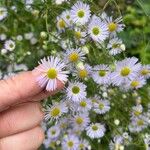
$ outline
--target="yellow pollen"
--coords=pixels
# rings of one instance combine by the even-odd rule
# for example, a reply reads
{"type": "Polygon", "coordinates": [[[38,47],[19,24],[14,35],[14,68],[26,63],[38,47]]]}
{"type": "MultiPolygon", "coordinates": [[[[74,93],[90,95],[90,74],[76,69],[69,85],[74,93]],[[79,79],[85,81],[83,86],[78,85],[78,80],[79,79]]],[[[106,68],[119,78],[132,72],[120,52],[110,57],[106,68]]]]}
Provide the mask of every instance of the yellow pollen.
{"type": "Polygon", "coordinates": [[[140,126],[144,125],[144,121],[142,120],[138,120],[137,123],[138,126],[140,126]]]}
{"type": "Polygon", "coordinates": [[[73,147],[74,143],[72,141],[68,141],[67,145],[68,143],[68,147],[73,147]]]}
{"type": "Polygon", "coordinates": [[[76,118],[76,123],[80,125],[83,123],[83,119],[81,117],[77,117],[79,118],[76,118]]]}
{"type": "Polygon", "coordinates": [[[68,19],[70,19],[70,16],[68,15],[65,17],[68,19]]]}
{"type": "Polygon", "coordinates": [[[79,146],[81,150],[82,149],[84,148],[84,144],[80,144],[79,146]]]}
{"type": "Polygon", "coordinates": [[[129,67],[125,67],[121,69],[121,75],[124,76],[128,76],[131,72],[130,68],[129,67]]]}
{"type": "Polygon", "coordinates": [[[75,31],[75,33],[74,33],[76,38],[79,39],[82,37],[81,32],[79,31],[75,31]]]}
{"type": "Polygon", "coordinates": [[[142,113],[140,111],[134,111],[134,115],[138,116],[142,113]]]}
{"type": "Polygon", "coordinates": [[[143,69],[141,72],[142,75],[146,75],[150,73],[150,70],[147,69],[143,69]]]}
{"type": "Polygon", "coordinates": [[[84,10],[79,10],[77,14],[79,18],[83,18],[85,15],[85,14],[84,10]]]}
{"type": "Polygon", "coordinates": [[[99,72],[99,76],[104,77],[106,75],[106,71],[104,70],[100,70],[99,72]]]}
{"type": "Polygon", "coordinates": [[[47,72],[47,77],[50,79],[55,79],[57,77],[57,73],[56,69],[52,68],[50,68],[47,72]]]}
{"type": "Polygon", "coordinates": [[[93,125],[92,128],[92,130],[96,131],[97,129],[98,131],[98,127],[95,125],[93,125]]]}
{"type": "Polygon", "coordinates": [[[100,34],[100,30],[99,27],[94,27],[92,30],[92,32],[95,36],[99,34],[100,34]]]}
{"type": "Polygon", "coordinates": [[[111,32],[116,31],[117,27],[117,24],[113,22],[109,24],[108,27],[109,31],[111,32]]]}
{"type": "Polygon", "coordinates": [[[55,117],[59,116],[60,112],[61,112],[59,108],[54,108],[50,111],[50,115],[53,117],[55,117]]]}
{"type": "Polygon", "coordinates": [[[72,89],[72,91],[74,94],[78,94],[80,92],[80,88],[78,86],[74,86],[72,89]]]}
{"type": "Polygon", "coordinates": [[[80,104],[81,107],[86,107],[87,103],[85,101],[81,101],[80,104]]]}
{"type": "Polygon", "coordinates": [[[78,53],[74,52],[69,55],[69,60],[72,62],[77,62],[79,58],[79,57],[78,53]]]}
{"type": "Polygon", "coordinates": [[[65,28],[66,26],[66,24],[64,20],[63,19],[59,20],[59,23],[58,24],[60,28],[65,28]]]}
{"type": "Polygon", "coordinates": [[[87,70],[83,69],[84,70],[80,70],[79,73],[79,77],[82,78],[86,78],[88,73],[87,70]]]}
{"type": "Polygon", "coordinates": [[[132,87],[136,87],[139,86],[140,82],[139,84],[139,81],[132,81],[131,84],[132,87]]]}
{"type": "Polygon", "coordinates": [[[99,109],[103,109],[104,108],[104,104],[102,103],[99,104],[99,109]]]}
{"type": "Polygon", "coordinates": [[[55,129],[54,131],[53,129],[51,132],[52,135],[55,135],[56,133],[55,129]]]}

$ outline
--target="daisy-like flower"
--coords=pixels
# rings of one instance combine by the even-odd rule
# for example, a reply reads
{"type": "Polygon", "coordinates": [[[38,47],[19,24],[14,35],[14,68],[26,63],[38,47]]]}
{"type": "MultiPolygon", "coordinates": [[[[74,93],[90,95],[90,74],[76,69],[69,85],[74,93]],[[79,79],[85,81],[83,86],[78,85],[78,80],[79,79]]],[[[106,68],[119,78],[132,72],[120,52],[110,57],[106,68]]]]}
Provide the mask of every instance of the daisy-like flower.
{"type": "Polygon", "coordinates": [[[92,104],[92,106],[93,108],[96,103],[97,105],[100,99],[101,101],[101,98],[99,96],[95,95],[94,97],[90,98],[89,98],[92,104]]]}
{"type": "Polygon", "coordinates": [[[2,7],[0,7],[0,21],[7,17],[7,15],[8,13],[6,8],[2,7]]]}
{"type": "Polygon", "coordinates": [[[142,115],[139,116],[134,118],[132,118],[131,123],[129,126],[130,133],[131,132],[139,132],[146,128],[148,125],[148,121],[147,123],[148,120],[149,119],[142,115]]]}
{"type": "Polygon", "coordinates": [[[56,140],[60,134],[60,130],[59,126],[53,126],[49,128],[47,132],[48,137],[53,140],[55,139],[56,140]]]}
{"type": "Polygon", "coordinates": [[[140,114],[141,116],[141,114],[143,110],[143,109],[142,105],[138,105],[133,107],[132,108],[132,116],[134,117],[138,117],[140,114]]]}
{"type": "Polygon", "coordinates": [[[13,51],[15,48],[15,42],[11,40],[7,40],[7,42],[6,40],[4,45],[5,49],[10,50],[8,51],[13,51]]]}
{"type": "Polygon", "coordinates": [[[150,78],[150,65],[145,65],[141,67],[140,74],[142,76],[146,79],[150,78]]]}
{"type": "Polygon", "coordinates": [[[75,76],[76,76],[80,79],[85,79],[90,77],[92,73],[92,69],[91,66],[90,66],[87,64],[85,64],[85,65],[77,67],[77,70],[75,70],[75,76]]]}
{"type": "Polygon", "coordinates": [[[69,49],[65,52],[64,57],[66,62],[69,63],[76,63],[80,61],[83,61],[85,58],[85,53],[80,49],[69,49]]]}
{"type": "Polygon", "coordinates": [[[115,38],[114,38],[110,40],[107,46],[107,47],[109,50],[109,54],[111,55],[115,55],[120,53],[125,50],[123,49],[122,48],[122,44],[123,44],[121,39],[115,38]]]}
{"type": "Polygon", "coordinates": [[[106,100],[99,100],[97,104],[96,102],[94,105],[94,109],[93,109],[96,113],[100,114],[104,114],[110,110],[110,102],[106,100]]]}
{"type": "Polygon", "coordinates": [[[93,72],[92,77],[94,81],[98,84],[102,84],[105,85],[110,83],[110,67],[109,69],[108,65],[100,64],[102,65],[98,65],[93,68],[93,72]]]}
{"type": "Polygon", "coordinates": [[[65,31],[66,26],[67,28],[67,23],[66,22],[61,15],[57,17],[57,27],[60,32],[65,31]]]}
{"type": "Polygon", "coordinates": [[[100,138],[104,136],[106,130],[104,126],[105,125],[103,125],[99,123],[94,123],[96,124],[92,123],[89,127],[87,127],[86,131],[88,132],[86,132],[89,137],[93,139],[96,138],[100,138]]]}
{"type": "Polygon", "coordinates": [[[65,136],[62,142],[62,150],[77,150],[79,145],[79,140],[77,136],[73,135],[68,135],[66,138],[65,136]]]}
{"type": "Polygon", "coordinates": [[[67,128],[69,124],[68,123],[68,118],[61,118],[58,123],[59,128],[63,130],[62,131],[67,128]]]}
{"type": "Polygon", "coordinates": [[[90,146],[88,141],[84,139],[81,139],[79,142],[79,150],[85,150],[89,149],[90,146]]]}
{"type": "Polygon", "coordinates": [[[88,28],[88,32],[90,36],[94,41],[98,42],[102,42],[107,38],[109,34],[108,29],[106,23],[101,20],[101,19],[96,16],[93,16],[91,22],[89,24],[88,28]]]}
{"type": "Polygon", "coordinates": [[[74,35],[75,39],[77,43],[80,42],[82,44],[84,44],[86,40],[86,32],[80,30],[82,29],[78,28],[75,28],[74,35]]]}
{"type": "Polygon", "coordinates": [[[121,85],[128,83],[130,81],[131,81],[136,78],[138,74],[141,67],[141,64],[136,62],[138,62],[138,59],[134,57],[131,58],[127,58],[121,61],[119,61],[116,63],[116,67],[115,72],[114,71],[111,75],[112,81],[113,84],[118,86],[121,85]]]}
{"type": "Polygon", "coordinates": [[[136,78],[129,82],[130,83],[126,86],[132,89],[137,89],[142,87],[146,84],[146,80],[142,77],[136,77],[136,78]]]}
{"type": "Polygon", "coordinates": [[[92,106],[92,104],[90,100],[88,99],[83,99],[78,103],[76,104],[77,108],[76,111],[82,112],[86,112],[90,110],[92,106]]]}
{"type": "Polygon", "coordinates": [[[90,12],[90,8],[89,5],[85,4],[82,2],[78,1],[77,3],[72,6],[71,11],[71,17],[74,23],[81,25],[83,25],[88,22],[89,18],[90,20],[90,14],[91,16],[90,12]]]}
{"type": "Polygon", "coordinates": [[[76,82],[72,83],[70,81],[68,88],[66,90],[67,94],[67,98],[72,101],[76,102],[80,102],[81,100],[86,98],[87,93],[86,92],[86,85],[84,85],[84,84],[80,82],[76,82]]]}
{"type": "Polygon", "coordinates": [[[125,26],[123,23],[121,23],[123,19],[121,18],[123,17],[120,17],[114,20],[112,17],[107,17],[106,19],[108,30],[110,33],[119,32],[123,30],[125,26]]]}
{"type": "Polygon", "coordinates": [[[45,119],[48,120],[56,120],[62,115],[68,112],[68,108],[64,102],[60,103],[55,103],[51,106],[49,106],[47,107],[46,112],[45,119]]]}
{"type": "Polygon", "coordinates": [[[70,26],[68,27],[72,26],[73,23],[71,18],[70,11],[67,10],[65,11],[61,14],[61,16],[64,20],[66,22],[67,26],[70,26]]]}
{"type": "Polygon", "coordinates": [[[46,59],[47,58],[42,59],[40,63],[39,61],[40,66],[35,69],[39,70],[41,73],[41,74],[37,79],[37,81],[41,87],[46,87],[46,90],[49,91],[53,91],[57,89],[58,83],[57,85],[58,80],[63,83],[65,83],[67,80],[68,75],[67,77],[67,75],[68,71],[64,71],[64,70],[66,66],[59,58],[51,56],[46,59]]]}
{"type": "Polygon", "coordinates": [[[78,114],[72,117],[74,118],[71,118],[71,122],[72,122],[74,128],[80,130],[84,130],[88,125],[90,121],[88,114],[89,115],[88,113],[83,113],[85,114],[81,113],[79,114],[78,114]]]}

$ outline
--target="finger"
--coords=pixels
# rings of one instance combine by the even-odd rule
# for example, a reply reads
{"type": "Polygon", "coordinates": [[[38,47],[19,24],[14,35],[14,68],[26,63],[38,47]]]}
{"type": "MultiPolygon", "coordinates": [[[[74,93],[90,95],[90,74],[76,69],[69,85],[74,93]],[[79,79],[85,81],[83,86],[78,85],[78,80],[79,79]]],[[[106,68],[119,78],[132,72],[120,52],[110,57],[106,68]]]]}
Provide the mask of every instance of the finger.
{"type": "Polygon", "coordinates": [[[9,110],[2,112],[1,111],[0,118],[0,138],[4,137],[21,132],[25,131],[26,130],[30,129],[38,125],[43,120],[44,116],[44,114],[41,109],[42,109],[40,103],[36,102],[28,103],[17,106],[9,110]]]}
{"type": "Polygon", "coordinates": [[[25,102],[23,101],[29,98],[27,97],[31,97],[34,96],[43,91],[43,90],[38,84],[36,80],[38,75],[41,74],[37,71],[27,71],[29,72],[20,73],[20,74],[13,77],[9,79],[5,80],[1,80],[0,83],[0,111],[4,109],[10,105],[18,103],[25,102]]]}
{"type": "Polygon", "coordinates": [[[43,130],[39,127],[36,127],[32,129],[21,133],[17,134],[4,138],[0,139],[0,150],[31,150],[38,149],[42,143],[44,139],[44,134],[43,130]]]}

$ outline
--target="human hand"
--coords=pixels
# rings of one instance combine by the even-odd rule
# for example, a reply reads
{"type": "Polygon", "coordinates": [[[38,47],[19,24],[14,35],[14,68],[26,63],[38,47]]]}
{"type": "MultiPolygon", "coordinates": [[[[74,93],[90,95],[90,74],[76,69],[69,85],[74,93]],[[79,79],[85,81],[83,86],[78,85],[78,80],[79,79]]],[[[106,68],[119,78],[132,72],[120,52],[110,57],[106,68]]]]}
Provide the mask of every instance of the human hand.
{"type": "MultiPolygon", "coordinates": [[[[36,150],[42,143],[44,139],[44,133],[39,125],[40,125],[44,115],[42,111],[42,106],[41,106],[39,101],[53,94],[58,91],[48,92],[46,92],[46,91],[37,85],[36,79],[39,74],[39,72],[35,70],[33,71],[25,72],[15,76],[6,80],[1,80],[0,83],[0,150],[36,150]]],[[[57,91],[63,88],[63,84],[58,81],[58,83],[57,81],[58,87],[57,91]]]]}

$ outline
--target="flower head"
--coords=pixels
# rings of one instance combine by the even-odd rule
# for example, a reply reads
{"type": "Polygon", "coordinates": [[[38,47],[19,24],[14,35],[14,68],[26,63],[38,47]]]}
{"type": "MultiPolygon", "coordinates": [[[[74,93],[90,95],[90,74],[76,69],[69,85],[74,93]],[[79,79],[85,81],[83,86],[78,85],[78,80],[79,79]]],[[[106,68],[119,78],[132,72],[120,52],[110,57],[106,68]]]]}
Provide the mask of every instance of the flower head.
{"type": "Polygon", "coordinates": [[[11,40],[7,40],[7,42],[6,40],[4,45],[5,49],[10,50],[8,51],[13,51],[15,48],[15,42],[11,40]]]}
{"type": "Polygon", "coordinates": [[[41,60],[42,61],[38,63],[41,65],[37,68],[35,68],[41,72],[41,74],[37,79],[37,81],[41,87],[46,87],[46,90],[49,91],[53,91],[57,89],[58,85],[58,80],[63,83],[65,83],[67,80],[67,76],[68,78],[67,73],[69,72],[64,70],[66,66],[59,58],[51,56],[52,57],[45,58],[41,60]]]}
{"type": "Polygon", "coordinates": [[[0,7],[0,21],[7,17],[7,9],[4,7],[0,7]]]}

